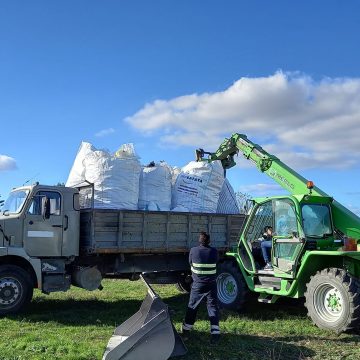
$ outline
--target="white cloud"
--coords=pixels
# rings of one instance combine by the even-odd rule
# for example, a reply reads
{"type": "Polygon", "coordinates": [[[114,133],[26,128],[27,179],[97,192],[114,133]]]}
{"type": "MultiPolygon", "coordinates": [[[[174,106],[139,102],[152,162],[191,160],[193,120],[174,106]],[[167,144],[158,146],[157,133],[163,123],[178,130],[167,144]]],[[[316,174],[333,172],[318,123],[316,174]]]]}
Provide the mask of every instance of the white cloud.
{"type": "Polygon", "coordinates": [[[251,195],[253,197],[273,196],[274,194],[279,195],[288,193],[280,186],[281,185],[275,184],[257,183],[259,184],[244,185],[239,187],[239,192],[244,193],[251,195]]]}
{"type": "Polygon", "coordinates": [[[100,131],[95,134],[96,137],[102,137],[107,136],[116,132],[115,131],[113,128],[106,128],[108,129],[104,129],[100,131]]]}
{"type": "Polygon", "coordinates": [[[0,171],[14,170],[17,169],[16,160],[8,156],[0,154],[0,171]]]}
{"type": "Polygon", "coordinates": [[[260,142],[265,149],[277,156],[286,163],[297,168],[349,168],[360,164],[360,79],[351,79],[347,78],[335,79],[327,78],[317,82],[307,76],[295,73],[288,74],[278,72],[271,76],[258,78],[241,78],[228,88],[221,92],[186,95],[168,100],[157,100],[146,105],[132,116],[124,120],[145,134],[160,135],[160,144],[164,147],[185,145],[195,147],[202,147],[208,150],[215,150],[224,138],[235,132],[244,133],[252,140],[260,142]]]}

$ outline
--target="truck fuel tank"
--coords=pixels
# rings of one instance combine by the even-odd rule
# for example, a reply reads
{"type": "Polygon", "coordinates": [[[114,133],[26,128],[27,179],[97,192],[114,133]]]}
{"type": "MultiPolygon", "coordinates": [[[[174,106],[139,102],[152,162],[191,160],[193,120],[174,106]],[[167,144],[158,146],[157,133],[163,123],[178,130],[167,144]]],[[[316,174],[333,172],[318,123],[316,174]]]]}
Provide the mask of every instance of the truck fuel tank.
{"type": "Polygon", "coordinates": [[[102,276],[100,272],[95,265],[92,267],[77,267],[73,273],[72,276],[72,284],[75,286],[91,291],[95,290],[101,287],[102,276]]]}

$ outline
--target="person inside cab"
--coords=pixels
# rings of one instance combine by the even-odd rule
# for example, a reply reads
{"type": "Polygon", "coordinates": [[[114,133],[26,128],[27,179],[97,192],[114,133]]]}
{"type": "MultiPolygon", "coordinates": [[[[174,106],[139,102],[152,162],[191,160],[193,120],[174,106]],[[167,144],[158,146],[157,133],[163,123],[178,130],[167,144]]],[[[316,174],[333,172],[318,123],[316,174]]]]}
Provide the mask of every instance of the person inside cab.
{"type": "Polygon", "coordinates": [[[270,226],[265,226],[263,236],[263,238],[261,242],[261,249],[264,261],[265,261],[265,265],[264,270],[273,270],[273,267],[271,261],[271,250],[272,246],[273,228],[270,226]]]}

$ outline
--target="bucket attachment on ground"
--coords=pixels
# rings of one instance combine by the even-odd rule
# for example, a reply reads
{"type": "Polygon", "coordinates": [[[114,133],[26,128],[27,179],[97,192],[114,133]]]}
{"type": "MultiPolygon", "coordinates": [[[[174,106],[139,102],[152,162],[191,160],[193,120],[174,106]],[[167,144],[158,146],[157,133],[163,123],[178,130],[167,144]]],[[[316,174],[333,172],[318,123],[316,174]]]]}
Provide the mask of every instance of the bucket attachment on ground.
{"type": "Polygon", "coordinates": [[[166,360],[170,357],[179,356],[186,354],[187,350],[182,340],[172,324],[167,305],[162,301],[142,276],[141,277],[148,289],[148,293],[141,306],[139,311],[114,330],[113,336],[109,340],[107,347],[103,356],[103,360],[139,360],[143,359],[150,360],[166,360]]]}

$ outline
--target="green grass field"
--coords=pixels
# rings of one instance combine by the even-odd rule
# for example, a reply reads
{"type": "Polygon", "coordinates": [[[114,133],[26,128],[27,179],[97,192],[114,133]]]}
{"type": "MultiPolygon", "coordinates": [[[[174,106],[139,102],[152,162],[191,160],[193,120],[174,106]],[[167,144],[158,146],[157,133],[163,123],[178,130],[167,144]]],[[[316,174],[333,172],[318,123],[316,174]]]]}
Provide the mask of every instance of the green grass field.
{"type": "MultiPolygon", "coordinates": [[[[101,358],[107,343],[115,327],[120,324],[138,310],[146,294],[146,288],[141,281],[134,282],[110,280],[104,280],[104,291],[89,292],[75,288],[66,293],[56,293],[46,296],[37,291],[31,304],[24,314],[0,318],[0,360],[65,359],[89,360],[101,358]]],[[[358,345],[360,337],[357,333],[337,335],[321,330],[314,326],[306,316],[306,310],[298,301],[284,300],[275,305],[261,304],[254,300],[244,315],[223,311],[221,321],[222,339],[217,346],[209,346],[209,326],[205,305],[201,307],[192,337],[186,344],[188,348],[188,354],[178,360],[201,359],[221,360],[255,359],[360,359],[360,349],[358,345]]],[[[187,295],[181,294],[171,285],[166,286],[153,286],[170,308],[175,327],[179,332],[187,303],[187,295]]]]}

